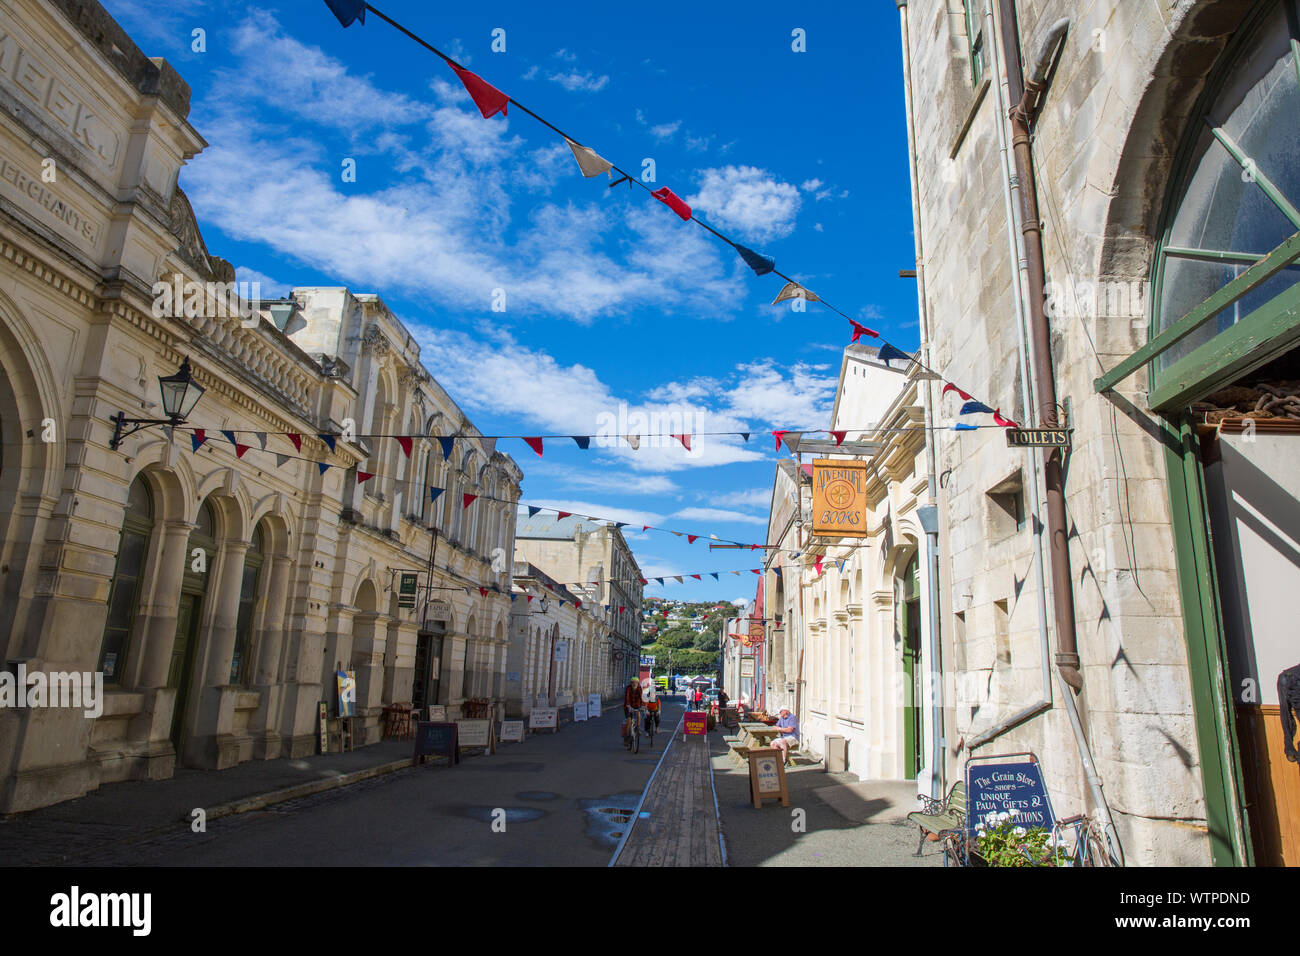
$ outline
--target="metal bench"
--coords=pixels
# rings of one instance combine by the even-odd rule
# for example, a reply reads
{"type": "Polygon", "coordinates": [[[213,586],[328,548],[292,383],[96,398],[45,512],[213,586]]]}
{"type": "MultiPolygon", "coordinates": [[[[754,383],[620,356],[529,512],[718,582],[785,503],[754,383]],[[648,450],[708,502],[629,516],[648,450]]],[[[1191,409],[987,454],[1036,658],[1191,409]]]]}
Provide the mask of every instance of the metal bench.
{"type": "Polygon", "coordinates": [[[941,800],[932,798],[923,794],[918,794],[918,798],[922,803],[922,808],[907,815],[906,820],[917,825],[920,831],[916,857],[920,855],[928,834],[933,834],[937,839],[945,832],[965,827],[967,805],[965,785],[964,781],[957,781],[950,789],[946,797],[941,800]]]}

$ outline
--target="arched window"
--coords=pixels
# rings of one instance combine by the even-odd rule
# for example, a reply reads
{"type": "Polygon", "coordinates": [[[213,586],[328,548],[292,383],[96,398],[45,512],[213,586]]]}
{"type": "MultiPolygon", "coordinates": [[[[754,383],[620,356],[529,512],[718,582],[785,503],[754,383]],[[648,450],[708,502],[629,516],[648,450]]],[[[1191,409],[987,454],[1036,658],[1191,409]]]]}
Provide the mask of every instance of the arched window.
{"type": "Polygon", "coordinates": [[[250,545],[245,556],[238,609],[235,642],[230,675],[230,684],[245,687],[249,682],[251,667],[251,649],[255,607],[264,559],[264,538],[261,523],[254,530],[250,545]]]}
{"type": "Polygon", "coordinates": [[[1150,400],[1155,408],[1187,403],[1280,353],[1297,336],[1297,325],[1283,317],[1300,302],[1300,266],[1293,256],[1290,265],[1257,282],[1242,275],[1300,231],[1300,68],[1294,44],[1300,43],[1300,0],[1281,0],[1270,5],[1236,33],[1196,111],[1176,167],[1153,276],[1153,338],[1168,330],[1199,306],[1209,313],[1209,320],[1156,356],[1150,400]],[[1233,290],[1224,287],[1241,278],[1233,290]]]}
{"type": "Polygon", "coordinates": [[[120,683],[132,624],[139,601],[140,582],[153,528],[153,506],[151,494],[143,477],[137,477],[129,488],[115,569],[108,600],[108,610],[102,642],[99,669],[108,683],[120,683]]]}

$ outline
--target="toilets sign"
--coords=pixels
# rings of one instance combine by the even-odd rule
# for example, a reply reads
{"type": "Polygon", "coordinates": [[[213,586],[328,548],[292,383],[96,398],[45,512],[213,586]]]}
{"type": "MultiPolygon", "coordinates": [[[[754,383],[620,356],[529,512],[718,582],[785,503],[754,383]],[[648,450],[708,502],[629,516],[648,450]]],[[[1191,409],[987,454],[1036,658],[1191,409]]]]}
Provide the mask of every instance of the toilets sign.
{"type": "Polygon", "coordinates": [[[988,823],[990,813],[994,816],[1014,810],[1016,823],[1026,828],[1039,827],[1050,829],[1054,824],[1054,818],[1039,763],[1021,762],[982,763],[968,764],[966,772],[968,800],[967,828],[972,831],[979,822],[988,823]]]}

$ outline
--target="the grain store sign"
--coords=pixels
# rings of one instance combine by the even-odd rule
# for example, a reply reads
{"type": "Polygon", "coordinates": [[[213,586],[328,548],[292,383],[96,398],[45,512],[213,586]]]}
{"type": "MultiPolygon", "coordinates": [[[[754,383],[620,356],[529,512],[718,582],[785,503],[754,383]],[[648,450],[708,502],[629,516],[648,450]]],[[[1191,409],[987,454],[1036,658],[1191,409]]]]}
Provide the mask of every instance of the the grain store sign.
{"type": "Polygon", "coordinates": [[[828,459],[818,459],[813,462],[813,534],[832,537],[865,536],[867,531],[866,481],[867,470],[864,462],[828,459]]]}

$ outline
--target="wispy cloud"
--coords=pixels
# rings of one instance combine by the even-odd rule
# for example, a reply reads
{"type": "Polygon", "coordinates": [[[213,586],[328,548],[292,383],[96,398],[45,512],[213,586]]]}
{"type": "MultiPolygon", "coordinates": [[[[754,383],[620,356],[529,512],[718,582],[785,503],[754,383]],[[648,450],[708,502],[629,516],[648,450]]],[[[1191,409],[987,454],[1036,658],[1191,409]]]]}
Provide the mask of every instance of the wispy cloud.
{"type": "Polygon", "coordinates": [[[748,240],[761,241],[782,237],[793,232],[801,202],[798,190],[791,184],[780,181],[765,170],[747,166],[726,166],[702,171],[699,191],[687,199],[689,203],[707,213],[718,226],[737,231],[748,240]]]}
{"type": "Polygon", "coordinates": [[[682,124],[680,120],[673,122],[651,126],[649,131],[653,137],[661,141],[671,138],[678,130],[682,124]]]}
{"type": "Polygon", "coordinates": [[[756,516],[732,510],[713,508],[689,507],[673,513],[672,518],[687,520],[754,524],[766,526],[768,520],[766,516],[756,516]]]}
{"type": "Polygon", "coordinates": [[[549,73],[547,79],[563,87],[570,92],[578,91],[592,93],[597,92],[604,88],[609,82],[609,77],[605,75],[596,76],[590,72],[580,72],[576,70],[572,70],[562,73],[549,73]]]}

